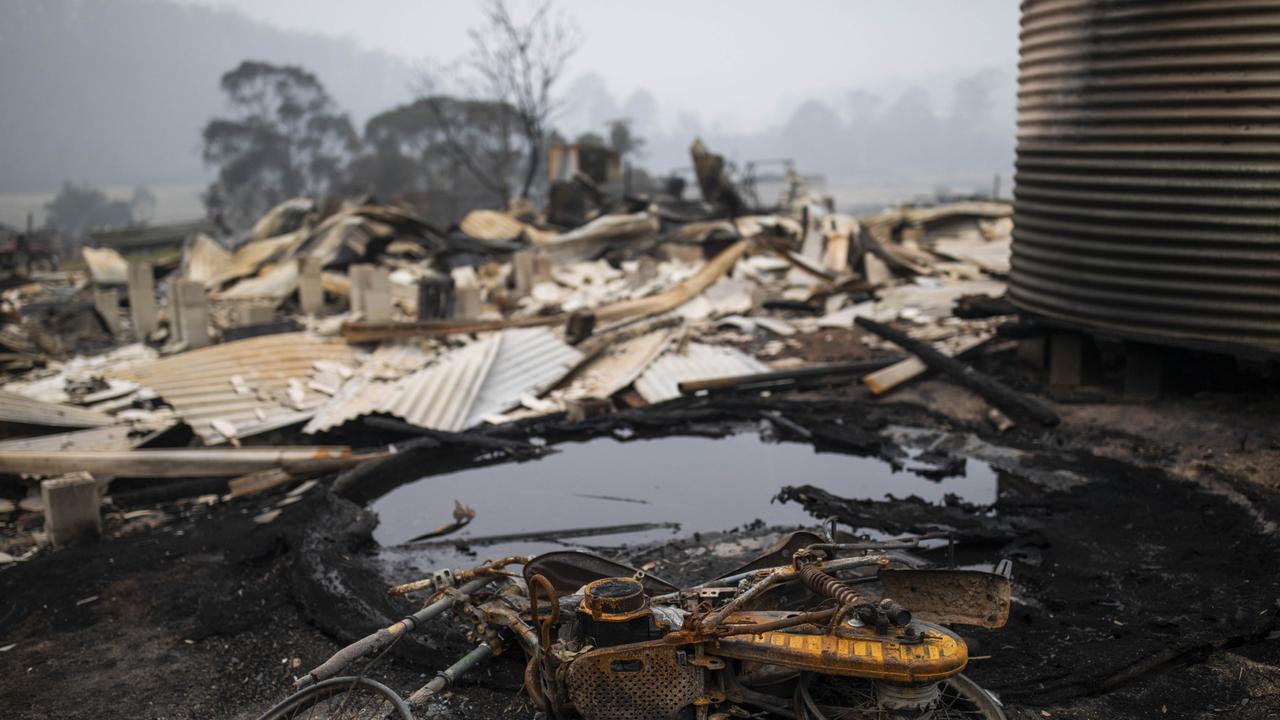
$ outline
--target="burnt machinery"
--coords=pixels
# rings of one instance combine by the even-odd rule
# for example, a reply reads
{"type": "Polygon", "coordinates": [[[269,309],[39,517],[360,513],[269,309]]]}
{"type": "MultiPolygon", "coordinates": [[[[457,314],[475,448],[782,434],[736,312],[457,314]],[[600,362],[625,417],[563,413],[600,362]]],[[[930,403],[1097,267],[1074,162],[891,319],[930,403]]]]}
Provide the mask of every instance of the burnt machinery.
{"type": "Polygon", "coordinates": [[[396,717],[405,719],[479,662],[519,646],[524,656],[524,687],[534,704],[550,717],[590,720],[653,719],[724,720],[735,717],[911,719],[1004,718],[997,700],[961,674],[969,660],[965,641],[946,625],[959,623],[994,628],[1008,620],[1011,588],[1007,561],[993,572],[924,568],[913,550],[929,539],[916,537],[887,542],[839,543],[810,532],[796,532],[760,558],[733,573],[684,589],[637,570],[591,554],[571,551],[498,559],[462,572],[446,572],[392,589],[392,593],[425,592],[430,596],[422,610],[351,645],[296,681],[300,690],[262,716],[263,720],[298,717],[396,717]],[[368,662],[360,675],[337,676],[359,658],[381,655],[399,639],[448,610],[467,626],[475,649],[406,698],[367,677],[368,662]]]}

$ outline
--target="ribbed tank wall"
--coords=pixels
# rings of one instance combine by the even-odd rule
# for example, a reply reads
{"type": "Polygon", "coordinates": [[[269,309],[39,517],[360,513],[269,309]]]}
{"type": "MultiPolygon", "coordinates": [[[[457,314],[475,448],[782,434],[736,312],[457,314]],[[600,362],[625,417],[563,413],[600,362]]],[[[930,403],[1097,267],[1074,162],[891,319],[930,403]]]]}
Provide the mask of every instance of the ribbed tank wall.
{"type": "Polygon", "coordinates": [[[1010,296],[1025,313],[1100,333],[1167,344],[1280,352],[1280,2],[1257,0],[1026,0],[1022,6],[1014,237],[1010,296]]]}

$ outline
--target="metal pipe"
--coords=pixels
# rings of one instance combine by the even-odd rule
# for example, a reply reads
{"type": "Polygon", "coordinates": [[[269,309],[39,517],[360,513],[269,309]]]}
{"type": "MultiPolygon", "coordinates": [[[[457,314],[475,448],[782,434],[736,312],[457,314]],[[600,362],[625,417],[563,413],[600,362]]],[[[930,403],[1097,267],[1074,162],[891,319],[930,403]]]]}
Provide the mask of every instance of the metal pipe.
{"type": "Polygon", "coordinates": [[[209,477],[233,477],[261,470],[280,467],[284,468],[324,461],[327,469],[339,469],[363,462],[370,456],[353,455],[351,448],[343,446],[256,448],[215,448],[143,449],[123,451],[63,451],[56,453],[32,450],[11,450],[0,452],[0,472],[16,474],[58,474],[84,470],[96,476],[176,478],[209,477]]]}
{"type": "Polygon", "coordinates": [[[407,705],[412,709],[416,709],[432,696],[449,687],[461,676],[475,667],[479,663],[493,655],[493,649],[487,642],[475,648],[454,664],[438,673],[432,680],[409,696],[406,700],[407,705]]]}
{"type": "Polygon", "coordinates": [[[368,654],[382,650],[403,634],[410,632],[417,626],[443,613],[468,596],[492,582],[497,577],[491,576],[476,579],[463,584],[455,591],[391,625],[352,643],[337,652],[326,661],[295,681],[295,686],[300,689],[336,675],[357,659],[368,654]]]}

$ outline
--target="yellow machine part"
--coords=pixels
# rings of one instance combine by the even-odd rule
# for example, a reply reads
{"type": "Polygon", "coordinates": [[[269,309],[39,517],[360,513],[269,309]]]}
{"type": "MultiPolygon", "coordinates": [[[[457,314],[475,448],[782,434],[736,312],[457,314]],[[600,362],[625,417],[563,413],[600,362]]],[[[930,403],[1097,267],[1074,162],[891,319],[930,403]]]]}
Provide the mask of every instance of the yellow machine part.
{"type": "MultiPolygon", "coordinates": [[[[873,628],[857,628],[844,625],[833,634],[824,627],[803,626],[753,635],[728,636],[708,643],[707,652],[712,655],[834,675],[905,682],[932,682],[958,674],[965,668],[968,658],[967,647],[962,639],[940,626],[917,621],[911,624],[918,637],[910,641],[897,632],[879,636],[873,628]]],[[[757,624],[785,618],[788,613],[770,612],[744,612],[731,615],[725,624],[757,624]]]]}

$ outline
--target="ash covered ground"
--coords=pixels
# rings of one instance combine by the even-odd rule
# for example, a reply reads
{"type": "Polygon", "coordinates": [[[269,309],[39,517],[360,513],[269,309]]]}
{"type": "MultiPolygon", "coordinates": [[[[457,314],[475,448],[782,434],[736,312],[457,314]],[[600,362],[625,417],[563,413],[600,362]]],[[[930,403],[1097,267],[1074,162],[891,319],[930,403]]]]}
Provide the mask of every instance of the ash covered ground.
{"type": "MultiPolygon", "coordinates": [[[[974,657],[967,674],[999,695],[1013,718],[1215,717],[1272,718],[1280,711],[1276,615],[1280,586],[1273,526],[1280,504],[1268,473],[1275,451],[1262,400],[1244,408],[1224,395],[1203,395],[1089,413],[1081,406],[1058,406],[1069,420],[1052,433],[1026,427],[998,436],[979,420],[981,406],[936,379],[919,384],[890,405],[871,405],[857,390],[808,398],[683,401],[579,423],[548,419],[509,431],[556,440],[604,435],[725,434],[780,412],[791,424],[773,427],[781,435],[805,431],[820,451],[902,459],[904,445],[927,443],[940,469],[956,458],[989,462],[1003,471],[995,513],[955,506],[947,516],[961,539],[961,562],[1014,561],[1015,605],[1009,625],[999,630],[961,629],[974,657]],[[1172,429],[1159,420],[1171,416],[1195,418],[1172,429]],[[946,416],[929,408],[945,401],[946,416]]],[[[376,516],[320,486],[265,525],[252,520],[282,496],[259,497],[215,507],[167,505],[172,521],[116,539],[43,555],[0,572],[0,637],[6,646],[0,689],[10,717],[252,717],[287,694],[291,680],[349,641],[406,613],[413,605],[386,596],[387,585],[408,579],[372,540],[376,516]]],[[[656,543],[602,550],[678,583],[691,583],[734,567],[776,539],[780,530],[758,523],[656,543]]],[[[433,707],[443,717],[532,717],[535,712],[520,690],[523,663],[503,656],[464,680],[433,707]]],[[[797,482],[787,493],[817,519],[835,515],[851,526],[876,526],[890,533],[917,530],[921,509],[910,501],[847,500],[797,482]]],[[[381,663],[373,674],[406,693],[468,648],[460,629],[441,621],[381,663]]]]}

